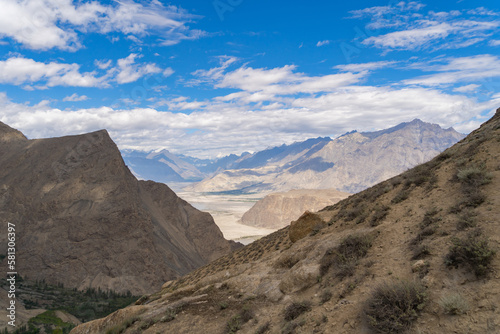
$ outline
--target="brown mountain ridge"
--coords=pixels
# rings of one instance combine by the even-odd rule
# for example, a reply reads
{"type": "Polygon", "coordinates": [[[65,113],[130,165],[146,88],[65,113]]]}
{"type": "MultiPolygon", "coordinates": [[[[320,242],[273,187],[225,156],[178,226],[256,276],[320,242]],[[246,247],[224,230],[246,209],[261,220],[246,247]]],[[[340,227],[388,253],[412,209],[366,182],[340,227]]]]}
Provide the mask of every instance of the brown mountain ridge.
{"type": "Polygon", "coordinates": [[[500,239],[500,108],[494,117],[464,139],[432,160],[315,213],[307,213],[289,226],[219,259],[175,281],[167,282],[159,292],[141,299],[134,305],[116,312],[105,318],[80,325],[71,333],[384,333],[500,333],[500,262],[498,254],[500,239]]]}
{"type": "MultiPolygon", "coordinates": [[[[84,289],[89,287],[122,292],[130,291],[138,294],[151,293],[159,289],[164,282],[181,276],[237,248],[237,244],[225,239],[209,214],[199,211],[180,198],[165,185],[149,181],[138,181],[125,166],[117,147],[105,130],[82,135],[43,139],[29,140],[20,132],[0,123],[0,218],[3,230],[7,231],[7,221],[16,225],[17,271],[24,279],[43,281],[52,284],[62,284],[66,287],[84,289]]],[[[1,246],[6,244],[6,234],[1,233],[1,246]]]]}

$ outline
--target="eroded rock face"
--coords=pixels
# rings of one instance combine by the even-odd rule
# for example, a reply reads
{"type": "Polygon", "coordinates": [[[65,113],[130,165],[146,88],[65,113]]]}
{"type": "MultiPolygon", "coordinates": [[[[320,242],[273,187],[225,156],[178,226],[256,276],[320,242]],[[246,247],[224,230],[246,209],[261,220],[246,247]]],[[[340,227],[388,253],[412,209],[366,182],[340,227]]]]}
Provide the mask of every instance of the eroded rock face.
{"type": "MultiPolygon", "coordinates": [[[[123,292],[128,290],[138,294],[152,292],[160,288],[165,281],[176,278],[232,250],[238,245],[225,239],[210,215],[199,211],[177,196],[168,186],[149,181],[137,181],[125,165],[118,149],[105,130],[83,135],[46,139],[28,140],[20,132],[2,124],[0,130],[0,219],[3,225],[9,222],[16,224],[17,250],[17,270],[23,277],[35,280],[44,280],[49,283],[62,283],[66,286],[80,288],[92,287],[123,292]]],[[[2,245],[6,237],[2,232],[2,245]]]]}
{"type": "Polygon", "coordinates": [[[293,190],[286,192],[269,194],[259,201],[249,210],[242,216],[242,223],[246,225],[276,229],[287,226],[290,222],[296,219],[307,210],[314,211],[320,210],[329,205],[332,205],[349,196],[349,194],[332,189],[302,189],[300,190],[293,190]]]}

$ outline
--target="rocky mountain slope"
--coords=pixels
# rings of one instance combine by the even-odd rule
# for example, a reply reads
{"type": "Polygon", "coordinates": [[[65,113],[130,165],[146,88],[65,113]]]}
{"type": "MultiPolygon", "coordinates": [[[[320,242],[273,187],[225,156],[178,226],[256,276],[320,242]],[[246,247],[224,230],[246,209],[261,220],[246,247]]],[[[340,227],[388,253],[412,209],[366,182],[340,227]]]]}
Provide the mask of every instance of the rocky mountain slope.
{"type": "Polygon", "coordinates": [[[332,189],[320,189],[316,190],[304,189],[299,190],[292,190],[282,193],[273,193],[266,196],[260,200],[249,210],[242,215],[241,222],[246,225],[276,229],[287,226],[291,221],[296,219],[307,210],[312,211],[316,211],[326,206],[337,202],[349,196],[349,194],[332,189]]]}
{"type": "Polygon", "coordinates": [[[317,333],[498,333],[500,329],[500,258],[498,253],[500,243],[500,108],[494,117],[464,139],[432,160],[315,213],[307,213],[289,226],[219,259],[177,280],[165,283],[160,292],[141,299],[134,305],[116,312],[106,318],[83,324],[73,330],[72,334],[93,333],[317,333]]]}
{"type": "MultiPolygon", "coordinates": [[[[149,181],[137,181],[125,165],[118,149],[105,130],[83,135],[44,139],[28,140],[20,132],[0,123],[0,220],[3,231],[7,231],[7,221],[16,225],[17,271],[23,278],[82,289],[89,287],[114,290],[118,292],[133,291],[138,294],[156,291],[164,281],[179,277],[235,249],[238,245],[225,239],[209,214],[199,211],[181,199],[165,185],[149,181]]],[[[0,238],[2,249],[6,250],[6,233],[2,233],[0,238]]],[[[6,267],[6,258],[1,265],[6,267]]]]}
{"type": "Polygon", "coordinates": [[[261,192],[266,193],[287,191],[293,189],[335,189],[351,193],[357,192],[399,173],[420,163],[427,161],[464,137],[453,129],[443,129],[437,125],[415,120],[382,131],[363,133],[353,132],[332,140],[328,138],[320,138],[284,147],[276,148],[257,153],[253,156],[247,156],[229,170],[221,172],[189,188],[189,190],[200,192],[261,192]]]}

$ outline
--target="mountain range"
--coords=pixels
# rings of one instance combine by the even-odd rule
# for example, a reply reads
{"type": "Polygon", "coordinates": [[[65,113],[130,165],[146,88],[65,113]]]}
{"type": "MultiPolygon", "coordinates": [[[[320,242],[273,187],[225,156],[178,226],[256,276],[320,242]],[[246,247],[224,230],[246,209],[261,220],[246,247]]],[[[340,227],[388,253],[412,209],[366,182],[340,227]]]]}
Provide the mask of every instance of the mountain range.
{"type": "MultiPolygon", "coordinates": [[[[198,210],[180,198],[166,185],[149,181],[138,181],[127,168],[116,145],[105,130],[82,135],[57,138],[28,140],[22,133],[0,122],[0,220],[3,231],[7,231],[7,222],[15,225],[16,237],[16,269],[24,279],[62,285],[66,287],[82,289],[91,288],[120,292],[133,291],[140,294],[157,290],[164,282],[181,276],[239,247],[235,242],[225,240],[209,214],[198,210]]],[[[6,251],[7,233],[0,233],[0,245],[6,251]]],[[[1,264],[6,267],[6,257],[1,264]]]]}
{"type": "Polygon", "coordinates": [[[294,189],[329,189],[334,188],[344,192],[355,193],[429,159],[464,137],[453,129],[442,129],[439,125],[426,123],[416,119],[411,122],[403,123],[391,128],[374,132],[362,132],[352,131],[335,139],[327,137],[312,138],[304,141],[270,148],[251,154],[247,152],[240,155],[232,155],[217,159],[199,159],[183,155],[176,155],[166,150],[156,152],[122,151],[123,158],[135,176],[141,179],[149,179],[159,182],[199,182],[196,184],[187,186],[185,190],[208,193],[263,193],[282,192],[294,189]]]}
{"type": "Polygon", "coordinates": [[[333,140],[329,138],[318,138],[266,150],[247,156],[239,161],[229,170],[223,171],[194,185],[185,188],[197,192],[240,192],[245,193],[254,192],[261,193],[282,192],[294,189],[336,189],[343,192],[356,193],[418,164],[429,160],[464,137],[452,128],[442,129],[439,125],[426,123],[417,119],[407,123],[403,123],[388,129],[375,132],[351,132],[333,140]]]}
{"type": "MultiPolygon", "coordinates": [[[[500,233],[500,108],[494,117],[464,139],[430,160],[315,213],[307,212],[288,226],[218,259],[174,281],[166,282],[158,292],[140,299],[132,306],[117,311],[105,318],[85,323],[72,330],[71,334],[98,333],[314,333],[498,333],[500,329],[500,281],[498,277],[500,233]]],[[[357,138],[364,143],[370,138],[353,135],[346,144],[357,138]]]]}

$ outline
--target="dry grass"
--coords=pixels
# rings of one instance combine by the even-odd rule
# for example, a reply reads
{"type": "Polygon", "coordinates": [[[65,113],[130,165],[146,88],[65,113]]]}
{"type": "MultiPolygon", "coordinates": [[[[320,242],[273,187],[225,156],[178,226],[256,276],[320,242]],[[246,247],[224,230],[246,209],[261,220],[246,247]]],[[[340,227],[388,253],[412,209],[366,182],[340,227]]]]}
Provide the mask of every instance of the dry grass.
{"type": "Polygon", "coordinates": [[[412,281],[397,281],[393,282],[385,282],[377,287],[375,289],[367,302],[364,310],[364,314],[367,318],[369,327],[376,333],[401,333],[407,330],[416,319],[426,303],[426,296],[425,287],[418,282],[412,281]]]}

